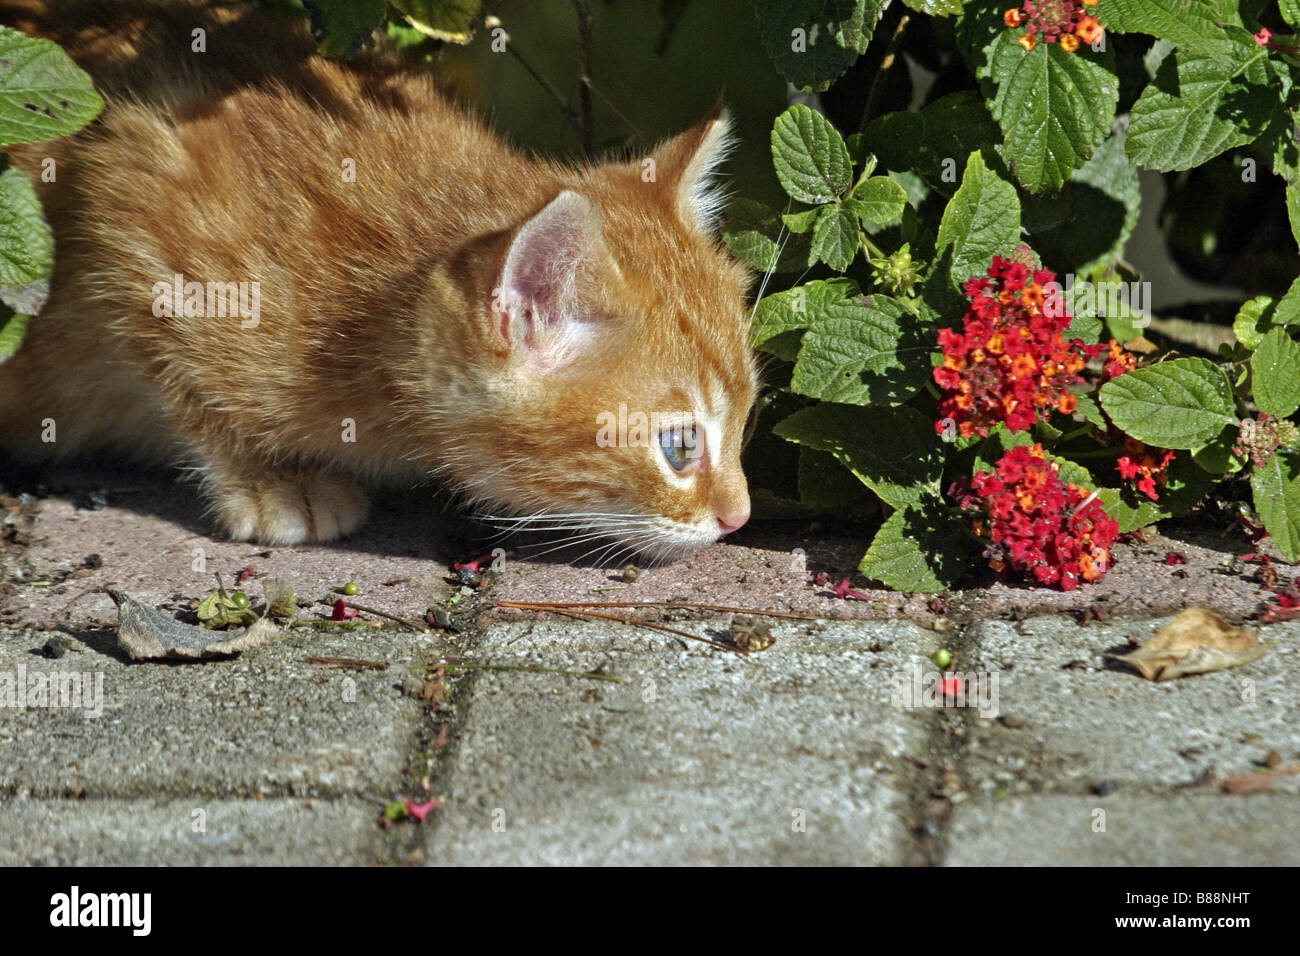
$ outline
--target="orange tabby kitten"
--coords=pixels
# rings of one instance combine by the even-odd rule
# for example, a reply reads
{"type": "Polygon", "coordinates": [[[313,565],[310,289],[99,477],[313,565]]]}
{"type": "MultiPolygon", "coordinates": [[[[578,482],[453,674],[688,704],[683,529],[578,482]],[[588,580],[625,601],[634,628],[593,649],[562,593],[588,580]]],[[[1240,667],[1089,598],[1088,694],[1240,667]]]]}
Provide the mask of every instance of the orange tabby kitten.
{"type": "Polygon", "coordinates": [[[358,528],[368,509],[361,483],[413,484],[437,474],[489,511],[528,525],[617,538],[657,558],[673,558],[744,524],[750,503],[739,455],[756,388],[744,301],[748,276],[711,234],[720,204],[710,179],[728,144],[728,119],[720,114],[638,159],[573,168],[520,155],[438,93],[428,76],[370,63],[339,64],[319,58],[305,23],[247,10],[120,0],[106,3],[4,2],[4,23],[58,41],[93,76],[107,104],[100,119],[74,138],[12,150],[12,163],[32,176],[56,234],[57,261],[49,299],[18,353],[0,366],[0,441],[18,459],[39,461],[91,451],[194,464],[201,470],[216,518],[230,537],[280,545],[329,540],[358,528]],[[39,182],[44,157],[56,160],[56,182],[39,182]],[[194,52],[194,30],[202,28],[207,51],[194,52]]]}

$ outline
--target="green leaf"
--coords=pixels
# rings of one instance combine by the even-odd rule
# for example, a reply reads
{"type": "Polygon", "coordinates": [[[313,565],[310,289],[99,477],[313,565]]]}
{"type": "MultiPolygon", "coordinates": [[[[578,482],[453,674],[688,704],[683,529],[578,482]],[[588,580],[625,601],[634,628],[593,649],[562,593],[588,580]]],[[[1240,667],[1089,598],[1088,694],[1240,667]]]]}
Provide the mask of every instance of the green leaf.
{"type": "Polygon", "coordinates": [[[0,363],[15,354],[23,338],[29,322],[29,316],[22,314],[12,314],[5,318],[0,318],[0,363]]]}
{"type": "Polygon", "coordinates": [[[931,421],[919,412],[907,406],[891,409],[820,404],[799,411],[778,423],[773,429],[776,434],[802,446],[832,454],[864,484],[891,506],[898,508],[938,494],[944,459],[942,443],[931,421]],[[889,435],[889,441],[879,440],[885,434],[889,435]]]}
{"type": "Polygon", "coordinates": [[[1138,219],[1140,207],[1139,174],[1125,152],[1124,135],[1121,133],[1106,140],[1083,166],[1073,174],[1066,188],[1070,204],[1084,213],[1048,230],[1034,234],[1034,245],[1043,257],[1044,264],[1061,274],[1086,274],[1095,267],[1109,264],[1121,255],[1138,219]]]}
{"type": "Polygon", "coordinates": [[[962,13],[963,0],[904,0],[905,4],[913,10],[933,16],[949,16],[962,13]]]}
{"type": "Polygon", "coordinates": [[[823,207],[816,206],[809,209],[796,212],[781,214],[781,220],[793,233],[800,234],[808,233],[813,227],[823,207]]]}
{"type": "Polygon", "coordinates": [[[0,286],[16,289],[50,275],[53,259],[53,238],[32,185],[24,173],[14,168],[9,168],[0,173],[0,286]]]}
{"type": "Polygon", "coordinates": [[[1279,12],[1289,25],[1294,29],[1300,29],[1300,0],[1278,0],[1279,12]]]}
{"type": "Polygon", "coordinates": [[[1277,304],[1270,318],[1272,324],[1278,326],[1284,326],[1300,324],[1300,278],[1296,278],[1287,292],[1277,304]]]}
{"type": "Polygon", "coordinates": [[[1007,159],[1017,180],[1030,192],[1059,190],[1073,171],[1081,167],[1111,130],[1118,99],[1119,82],[1115,72],[1113,52],[1095,53],[1086,46],[1070,53],[1054,43],[1040,43],[1028,52],[1018,42],[1018,33],[1005,29],[994,39],[990,52],[990,73],[997,87],[990,110],[1002,129],[1007,159]]]}
{"type": "Polygon", "coordinates": [[[783,77],[797,88],[806,92],[823,92],[866,50],[885,0],[753,0],[762,45],[783,77]]]}
{"type": "Polygon", "coordinates": [[[727,217],[722,229],[722,237],[729,250],[736,256],[761,273],[799,271],[809,265],[809,244],[806,238],[787,232],[782,236],[782,219],[776,212],[763,204],[749,199],[735,199],[728,208],[727,217]]]}
{"type": "Polygon", "coordinates": [[[796,200],[810,204],[821,204],[836,200],[846,192],[852,180],[852,165],[846,145],[840,135],[823,115],[802,105],[794,105],[783,112],[776,120],[770,138],[775,171],[787,193],[796,200]]]}
{"type": "Polygon", "coordinates": [[[1100,393],[1102,407],[1118,429],[1148,445],[1168,449],[1191,449],[1214,438],[1226,424],[1235,423],[1231,385],[1223,371],[1207,360],[1196,357],[1164,362],[1151,367],[1128,372],[1106,383],[1100,393]]]}
{"type": "Polygon", "coordinates": [[[1275,93],[1268,88],[1267,51],[1266,47],[1236,48],[1237,58],[1234,62],[1177,49],[1162,62],[1153,81],[1147,86],[1133,107],[1126,148],[1131,158],[1142,167],[1168,172],[1193,168],[1229,149],[1249,143],[1262,133],[1277,102],[1275,93]]]}
{"type": "Polygon", "coordinates": [[[910,398],[930,377],[932,365],[929,352],[934,348],[933,336],[927,333],[914,313],[899,302],[880,294],[832,304],[816,314],[803,341],[790,383],[796,393],[826,401],[860,405],[898,405],[910,398]]]}
{"type": "Polygon", "coordinates": [[[383,20],[386,12],[386,0],[316,0],[316,6],[319,10],[321,25],[325,32],[324,39],[320,40],[318,49],[321,54],[330,57],[345,57],[355,54],[383,20]]]}
{"type": "MultiPolygon", "coordinates": [[[[1300,183],[1288,183],[1286,190],[1286,202],[1289,222],[1293,239],[1300,244],[1300,183]]],[[[1295,1],[1300,4],[1300,0],[1295,1]]]]}
{"type": "Polygon", "coordinates": [[[1278,451],[1262,465],[1252,470],[1251,481],[1255,509],[1286,561],[1294,563],[1300,559],[1300,451],[1278,451]]]}
{"type": "Polygon", "coordinates": [[[412,26],[426,36],[439,40],[461,44],[468,44],[472,37],[473,29],[480,18],[481,0],[390,0],[412,26]]]}
{"type": "MultiPolygon", "coordinates": [[[[856,284],[847,278],[836,278],[829,280],[818,280],[770,295],[761,300],[756,308],[751,332],[754,348],[766,348],[776,338],[790,332],[805,330],[811,325],[815,317],[834,305],[860,293],[856,284]]],[[[793,362],[794,354],[776,353],[793,362]]]]}
{"type": "Polygon", "coordinates": [[[1284,328],[1275,328],[1263,336],[1251,359],[1254,399],[1261,412],[1280,418],[1286,418],[1300,408],[1300,345],[1293,340],[1284,328]]]}
{"type": "Polygon", "coordinates": [[[812,253],[838,273],[846,271],[857,253],[860,237],[857,218],[852,212],[828,204],[822,209],[813,231],[812,253]]]}
{"type": "Polygon", "coordinates": [[[984,275],[994,254],[1011,254],[1020,237],[1020,207],[1015,188],[987,166],[980,152],[972,152],[968,160],[961,185],[944,211],[936,241],[936,256],[951,245],[952,249],[951,277],[957,287],[971,276],[984,275]]]}
{"type": "Polygon", "coordinates": [[[808,447],[801,447],[799,451],[798,468],[798,485],[801,502],[807,507],[818,510],[836,510],[844,508],[865,497],[868,493],[862,482],[841,464],[833,455],[808,447]]]}
{"type": "Polygon", "coordinates": [[[1104,0],[1097,10],[1097,15],[1108,31],[1119,33],[1143,33],[1169,41],[1183,50],[1227,58],[1232,57],[1231,42],[1224,32],[1224,25],[1243,25],[1236,11],[1236,0],[1104,0]]]}
{"type": "Polygon", "coordinates": [[[961,172],[960,159],[986,145],[999,143],[1001,136],[1000,129],[989,113],[984,100],[972,92],[959,92],[942,97],[925,107],[921,113],[924,124],[924,144],[912,166],[931,187],[946,196],[951,196],[958,188],[961,172]]]}
{"type": "Polygon", "coordinates": [[[922,503],[911,505],[892,514],[878,532],[859,566],[862,575],[899,591],[922,592],[940,591],[952,585],[969,565],[966,557],[970,547],[965,527],[959,520],[946,513],[936,499],[927,499],[922,503]]]}
{"type": "Polygon", "coordinates": [[[889,222],[900,216],[907,203],[907,195],[902,186],[887,176],[875,176],[858,183],[844,202],[844,207],[868,222],[880,224],[889,222]]]}
{"type": "Polygon", "coordinates": [[[1258,347],[1268,329],[1273,327],[1273,319],[1276,309],[1276,301],[1270,296],[1258,296],[1243,304],[1234,319],[1233,332],[1238,342],[1250,349],[1258,347]]]}
{"type": "Polygon", "coordinates": [[[864,151],[876,156],[885,169],[899,171],[912,169],[925,137],[925,121],[922,114],[905,111],[886,113],[873,120],[860,135],[864,151]]]}
{"type": "Polygon", "coordinates": [[[0,146],[31,142],[41,142],[69,134],[83,127],[99,113],[103,104],[88,75],[77,66],[57,44],[47,40],[30,38],[15,30],[0,26],[0,146]]]}

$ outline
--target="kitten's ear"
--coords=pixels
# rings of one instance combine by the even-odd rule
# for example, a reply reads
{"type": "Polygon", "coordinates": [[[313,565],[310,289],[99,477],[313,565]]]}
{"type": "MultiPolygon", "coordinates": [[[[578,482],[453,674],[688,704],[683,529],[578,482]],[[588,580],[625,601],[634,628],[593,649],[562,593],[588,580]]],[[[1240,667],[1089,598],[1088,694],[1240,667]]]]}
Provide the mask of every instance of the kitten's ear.
{"type": "Polygon", "coordinates": [[[710,116],[700,124],[670,140],[655,151],[654,158],[658,180],[671,190],[677,211],[684,221],[706,232],[713,232],[725,205],[726,197],[717,180],[718,169],[736,142],[731,118],[720,102],[710,116]]]}
{"type": "Polygon", "coordinates": [[[589,201],[577,193],[567,189],[519,228],[509,247],[493,302],[502,333],[514,345],[523,344],[534,359],[547,367],[565,363],[588,339],[598,321],[583,305],[582,290],[605,250],[596,213],[589,201]]]}

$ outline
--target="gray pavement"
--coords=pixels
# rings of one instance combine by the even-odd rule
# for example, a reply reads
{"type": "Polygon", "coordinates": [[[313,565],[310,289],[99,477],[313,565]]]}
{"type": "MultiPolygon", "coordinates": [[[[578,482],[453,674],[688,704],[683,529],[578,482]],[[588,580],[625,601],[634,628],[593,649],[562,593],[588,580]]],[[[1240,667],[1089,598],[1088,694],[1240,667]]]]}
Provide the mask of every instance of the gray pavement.
{"type": "MultiPolygon", "coordinates": [[[[763,526],[676,565],[645,570],[631,586],[614,570],[511,555],[487,591],[465,594],[446,578],[449,563],[488,551],[479,530],[426,511],[380,515],[367,533],[334,546],[270,549],[212,539],[182,485],[107,478],[108,506],[84,506],[85,487],[50,494],[34,517],[28,546],[0,550],[0,864],[656,864],[1071,865],[1300,863],[1300,774],[1273,777],[1263,793],[1227,793],[1222,782],[1300,760],[1300,620],[1259,628],[1269,652],[1242,668],[1154,684],[1103,658],[1151,635],[1178,607],[1202,603],[1249,627],[1268,596],[1248,566],[1225,570],[1224,559],[1255,546],[1202,526],[1117,546],[1118,564],[1105,581],[1067,594],[985,580],[936,598],[866,589],[873,602],[837,601],[811,574],[849,575],[861,552],[861,535],[807,523],[763,526]],[[181,664],[131,663],[116,647],[108,585],[164,609],[182,609],[246,566],[290,581],[300,598],[331,600],[331,587],[356,580],[361,603],[415,620],[431,605],[451,605],[460,633],[400,631],[389,623],[345,632],[296,629],[238,658],[181,664]],[[686,600],[767,607],[813,617],[775,623],[775,645],[747,657],[632,626],[493,608],[498,600],[686,600]],[[18,676],[81,680],[81,700],[4,702],[4,682],[18,676]],[[932,707],[935,649],[949,649],[973,697],[961,707],[932,707]],[[424,822],[380,823],[387,802],[436,800],[424,822]],[[71,650],[54,660],[39,651],[58,632],[70,636],[71,650]],[[445,658],[471,665],[425,684],[430,666],[445,658]],[[309,657],[359,659],[385,668],[324,666],[309,657]],[[1170,549],[1188,557],[1183,566],[1165,563],[1170,549]]],[[[655,619],[704,638],[724,636],[729,614],[670,611],[655,619]]]]}

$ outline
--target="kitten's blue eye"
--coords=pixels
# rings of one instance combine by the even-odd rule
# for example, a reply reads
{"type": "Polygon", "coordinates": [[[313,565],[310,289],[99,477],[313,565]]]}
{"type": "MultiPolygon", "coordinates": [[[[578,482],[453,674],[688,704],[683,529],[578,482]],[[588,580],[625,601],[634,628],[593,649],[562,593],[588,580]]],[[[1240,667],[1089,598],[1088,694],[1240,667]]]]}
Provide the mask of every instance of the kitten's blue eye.
{"type": "Polygon", "coordinates": [[[659,442],[665,458],[675,471],[682,471],[697,455],[697,433],[693,425],[663,430],[659,435],[659,442]]]}

